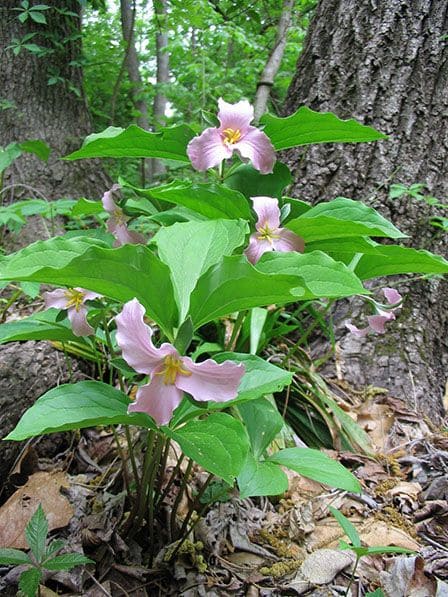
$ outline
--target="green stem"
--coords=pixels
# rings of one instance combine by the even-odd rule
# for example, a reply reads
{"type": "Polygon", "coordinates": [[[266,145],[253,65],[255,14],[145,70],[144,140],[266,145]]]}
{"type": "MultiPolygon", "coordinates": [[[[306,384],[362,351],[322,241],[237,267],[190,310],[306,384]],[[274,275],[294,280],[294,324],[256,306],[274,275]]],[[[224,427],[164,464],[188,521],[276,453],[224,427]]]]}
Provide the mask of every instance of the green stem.
{"type": "Polygon", "coordinates": [[[236,343],[247,312],[248,311],[240,311],[238,314],[232,330],[231,336],[225,347],[225,351],[234,351],[236,343]]]}
{"type": "Polygon", "coordinates": [[[160,496],[158,500],[157,505],[158,506],[162,503],[168,494],[171,487],[180,469],[182,463],[185,457],[186,456],[182,453],[178,460],[178,461],[172,472],[172,473],[164,490],[160,496]]]}
{"type": "Polygon", "coordinates": [[[154,489],[163,449],[164,445],[164,439],[161,435],[157,434],[156,442],[150,478],[148,484],[148,521],[149,543],[149,558],[152,563],[154,548],[154,509],[156,493],[154,489]]]}
{"type": "Polygon", "coordinates": [[[117,447],[118,453],[121,460],[122,465],[122,469],[124,482],[128,496],[131,497],[131,492],[128,471],[127,472],[126,461],[125,456],[123,450],[120,444],[119,436],[115,427],[116,426],[112,426],[112,430],[115,440],[117,447]]]}
{"type": "Polygon", "coordinates": [[[136,504],[135,512],[131,512],[132,520],[131,520],[133,535],[140,527],[143,520],[147,502],[147,489],[149,481],[151,477],[152,465],[152,458],[155,440],[156,440],[157,432],[151,429],[148,433],[147,442],[147,448],[143,464],[143,469],[140,490],[136,504]]]}
{"type": "Polygon", "coordinates": [[[24,291],[20,288],[14,292],[8,300],[3,308],[1,309],[0,314],[1,314],[0,321],[2,323],[5,321],[7,312],[9,308],[17,299],[23,292],[24,291]]]}
{"type": "MultiPolygon", "coordinates": [[[[199,508],[200,500],[213,479],[214,479],[214,476],[211,472],[199,491],[194,502],[190,507],[181,528],[180,533],[181,538],[183,538],[185,534],[187,527],[196,508],[198,508],[200,512],[203,508],[199,508]]],[[[207,504],[204,505],[207,506],[207,504]]]]}
{"type": "Polygon", "coordinates": [[[186,491],[187,482],[191,472],[193,466],[193,462],[190,458],[188,463],[187,468],[182,478],[178,493],[174,502],[170,518],[170,523],[169,527],[170,535],[170,539],[172,540],[174,533],[176,518],[177,511],[182,499],[185,489],[186,491]]]}
{"type": "Polygon", "coordinates": [[[345,597],[348,597],[350,590],[351,586],[353,583],[355,575],[360,558],[357,554],[354,566],[351,577],[350,578],[345,595],[345,597]]]}

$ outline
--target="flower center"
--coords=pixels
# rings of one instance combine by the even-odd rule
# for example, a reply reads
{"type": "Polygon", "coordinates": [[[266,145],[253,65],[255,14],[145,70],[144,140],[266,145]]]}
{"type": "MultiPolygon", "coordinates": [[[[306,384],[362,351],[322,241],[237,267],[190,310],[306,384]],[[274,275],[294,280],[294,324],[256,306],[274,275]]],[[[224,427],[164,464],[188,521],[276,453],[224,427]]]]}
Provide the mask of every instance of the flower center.
{"type": "Polygon", "coordinates": [[[236,129],[228,128],[223,130],[224,136],[224,143],[230,145],[237,143],[240,139],[242,135],[239,129],[236,129]]]}
{"type": "Polygon", "coordinates": [[[258,232],[257,239],[261,241],[265,240],[267,241],[272,245],[274,240],[280,238],[280,234],[276,234],[276,229],[274,229],[270,228],[268,224],[266,222],[262,227],[258,228],[258,232]]]}
{"type": "Polygon", "coordinates": [[[172,385],[176,382],[177,375],[191,376],[191,372],[184,368],[183,365],[182,360],[173,355],[169,355],[164,358],[164,369],[161,371],[154,374],[159,375],[163,375],[163,383],[166,385],[172,385]]]}
{"type": "Polygon", "coordinates": [[[124,214],[122,209],[118,207],[113,211],[112,215],[115,220],[117,225],[122,225],[126,224],[128,218],[124,214]]]}
{"type": "Polygon", "coordinates": [[[84,293],[78,290],[74,289],[67,289],[64,293],[67,299],[66,308],[73,308],[73,306],[78,313],[83,303],[85,297],[84,293]]]}

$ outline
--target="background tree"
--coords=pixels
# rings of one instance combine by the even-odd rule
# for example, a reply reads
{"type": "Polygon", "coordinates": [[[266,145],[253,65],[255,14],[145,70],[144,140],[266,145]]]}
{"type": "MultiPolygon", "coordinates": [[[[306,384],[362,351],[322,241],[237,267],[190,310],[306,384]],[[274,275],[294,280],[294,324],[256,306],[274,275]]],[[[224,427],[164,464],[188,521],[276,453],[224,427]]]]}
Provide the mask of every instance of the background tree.
{"type": "MultiPolygon", "coordinates": [[[[444,3],[427,0],[381,0],[373,4],[368,0],[320,0],[287,97],[284,113],[290,114],[303,104],[320,111],[332,110],[341,118],[353,117],[390,135],[390,139],[379,143],[348,146],[317,146],[286,152],[286,158],[295,175],[294,195],[314,203],[341,195],[368,201],[409,235],[408,245],[422,246],[442,255],[447,253],[447,236],[428,221],[437,212],[424,201],[416,200],[405,194],[397,199],[391,199],[388,193],[391,183],[423,183],[425,192],[443,199],[448,192],[448,47],[446,39],[448,13],[444,3]]],[[[342,322],[359,311],[359,305],[341,305],[335,314],[339,347],[338,354],[344,378],[357,385],[373,384],[389,389],[395,395],[433,415],[441,412],[441,401],[446,381],[448,322],[447,282],[439,279],[400,284],[399,290],[407,294],[399,321],[389,326],[387,335],[360,339],[348,334],[342,322]]]]}
{"type": "Polygon", "coordinates": [[[47,1],[45,9],[39,9],[42,3],[32,0],[19,4],[14,0],[4,0],[0,8],[0,93],[1,97],[0,122],[0,137],[4,146],[11,142],[32,139],[41,139],[51,147],[52,153],[47,164],[30,155],[20,158],[11,168],[5,183],[25,183],[29,188],[14,187],[12,198],[30,195],[30,186],[50,199],[66,196],[77,197],[83,195],[96,197],[103,191],[107,181],[97,163],[90,161],[81,161],[75,164],[62,162],[59,158],[80,146],[85,136],[91,132],[91,125],[83,88],[83,79],[81,53],[81,5],[77,0],[47,1]]]}

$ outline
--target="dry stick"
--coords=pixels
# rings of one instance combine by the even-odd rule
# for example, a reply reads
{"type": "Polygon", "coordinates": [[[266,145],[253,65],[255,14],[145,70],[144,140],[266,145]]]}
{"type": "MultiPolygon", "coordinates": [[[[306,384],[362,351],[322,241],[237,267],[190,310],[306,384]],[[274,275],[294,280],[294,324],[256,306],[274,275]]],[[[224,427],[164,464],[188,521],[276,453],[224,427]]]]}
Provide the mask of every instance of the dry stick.
{"type": "MultiPolygon", "coordinates": [[[[181,537],[183,537],[187,528],[189,522],[195,510],[195,505],[196,504],[200,504],[200,500],[214,477],[214,473],[210,473],[198,493],[196,497],[195,502],[191,507],[188,512],[182,525],[180,532],[181,537]]],[[[200,507],[200,511],[204,510],[200,507]]],[[[204,505],[207,506],[207,504],[204,505]]]]}

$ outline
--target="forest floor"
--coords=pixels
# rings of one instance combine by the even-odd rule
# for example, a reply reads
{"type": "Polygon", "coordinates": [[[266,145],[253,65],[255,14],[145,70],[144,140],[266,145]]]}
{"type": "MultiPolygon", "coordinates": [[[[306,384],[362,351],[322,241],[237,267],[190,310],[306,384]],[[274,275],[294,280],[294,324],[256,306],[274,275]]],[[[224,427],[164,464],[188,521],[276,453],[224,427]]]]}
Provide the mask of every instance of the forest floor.
{"type": "MultiPolygon", "coordinates": [[[[158,520],[153,566],[148,568],[148,534],[145,528],[131,538],[121,532],[129,510],[115,438],[109,430],[91,429],[29,441],[3,489],[0,511],[0,546],[26,548],[24,529],[37,504],[41,502],[48,518],[52,537],[63,538],[69,551],[82,551],[97,563],[68,571],[47,573],[41,597],[59,594],[90,597],[163,595],[202,596],[246,595],[251,597],[274,595],[363,595],[380,587],[387,597],[441,597],[448,594],[448,434],[445,429],[435,429],[432,424],[391,396],[370,391],[354,392],[344,387],[340,404],[369,434],[374,450],[370,455],[331,451],[326,452],[353,470],[363,486],[362,496],[331,489],[289,471],[289,491],[275,499],[259,498],[239,500],[236,493],[212,505],[171,560],[175,545],[166,538],[170,512],[163,512],[164,520],[158,520]],[[339,539],[348,539],[329,510],[330,505],[342,512],[356,527],[364,546],[397,546],[416,551],[410,555],[383,554],[362,556],[353,576],[351,587],[347,592],[356,559],[352,551],[338,549],[339,539]]],[[[196,467],[180,504],[178,526],[207,475],[196,467]]],[[[0,568],[1,595],[14,595],[22,566],[0,568]]],[[[176,464],[176,446],[172,446],[167,463],[167,479],[176,464]]],[[[169,491],[175,501],[179,486],[177,481],[169,491]]]]}

